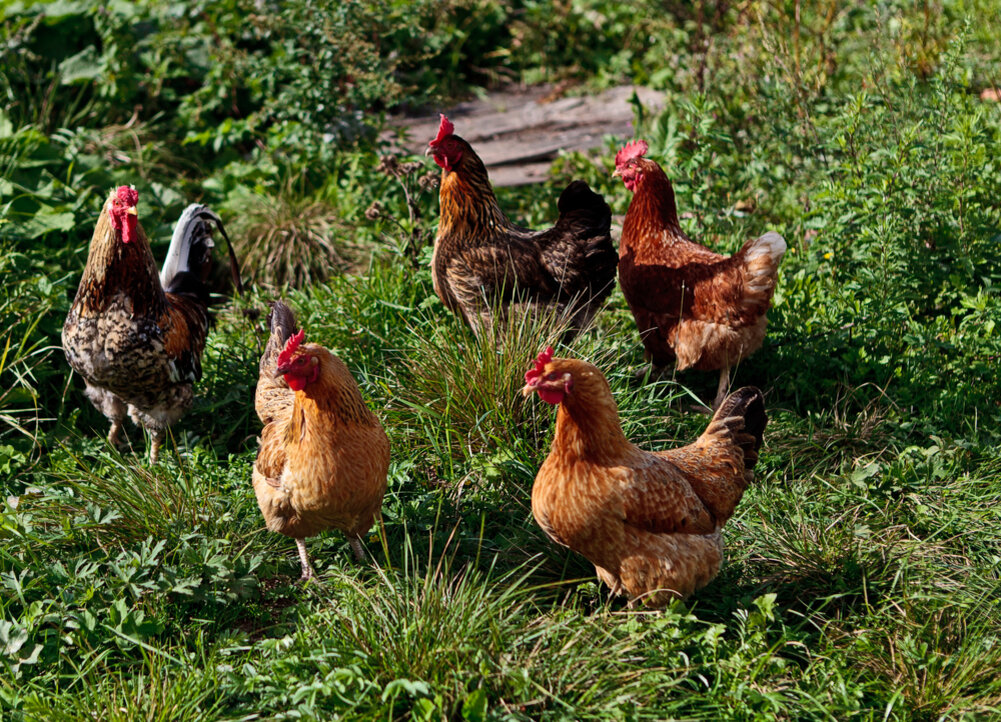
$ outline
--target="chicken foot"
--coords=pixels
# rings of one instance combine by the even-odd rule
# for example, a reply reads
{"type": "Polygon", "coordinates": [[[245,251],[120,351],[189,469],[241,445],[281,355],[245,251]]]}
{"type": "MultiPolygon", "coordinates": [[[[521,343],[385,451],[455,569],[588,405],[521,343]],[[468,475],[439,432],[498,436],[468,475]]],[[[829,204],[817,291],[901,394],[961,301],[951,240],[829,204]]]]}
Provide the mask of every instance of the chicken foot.
{"type": "Polygon", "coordinates": [[[299,581],[305,581],[316,578],[316,574],[309,560],[304,540],[303,538],[295,538],[296,543],[302,568],[302,574],[299,581]]]}

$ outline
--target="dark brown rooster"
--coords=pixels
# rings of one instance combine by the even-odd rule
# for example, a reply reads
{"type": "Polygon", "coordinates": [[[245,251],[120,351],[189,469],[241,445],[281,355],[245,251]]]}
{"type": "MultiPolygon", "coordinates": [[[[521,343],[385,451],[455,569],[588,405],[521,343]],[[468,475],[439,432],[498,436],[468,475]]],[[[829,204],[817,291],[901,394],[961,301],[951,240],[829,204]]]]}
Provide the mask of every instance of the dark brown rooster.
{"type": "Polygon", "coordinates": [[[428,152],[442,169],[440,192],[440,222],[431,266],[435,291],[450,310],[461,315],[479,338],[491,329],[496,311],[503,318],[512,305],[552,305],[568,323],[569,335],[586,326],[613,288],[618,259],[610,237],[611,211],[601,196],[595,193],[582,181],[574,181],[564,190],[558,202],[560,216],[554,228],[542,231],[527,230],[510,222],[499,207],[485,167],[469,143],[453,133],[453,125],[443,114],[437,136],[429,142],[428,152]]]}
{"type": "MultiPolygon", "coordinates": [[[[162,271],[157,273],[149,242],[137,216],[138,192],[123,185],[109,197],[97,221],[81,283],[62,330],[62,344],[70,366],[85,379],[87,397],[111,422],[108,441],[117,445],[125,413],[151,433],[150,461],[155,464],[168,427],[181,417],[193,399],[193,383],[201,377],[200,360],[208,328],[208,290],[206,279],[211,267],[211,223],[222,229],[219,217],[203,205],[191,204],[183,213],[175,228],[162,271]]],[[[235,260],[230,247],[235,282],[240,289],[235,260]]]]}

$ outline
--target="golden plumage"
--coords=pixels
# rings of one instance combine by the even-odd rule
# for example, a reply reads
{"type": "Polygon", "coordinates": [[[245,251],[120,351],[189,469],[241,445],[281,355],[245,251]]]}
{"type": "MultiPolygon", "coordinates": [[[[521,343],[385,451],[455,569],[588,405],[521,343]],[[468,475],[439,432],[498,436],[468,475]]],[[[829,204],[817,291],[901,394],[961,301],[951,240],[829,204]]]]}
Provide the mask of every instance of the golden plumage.
{"type": "Polygon", "coordinates": [[[358,386],[343,361],[319,344],[305,343],[298,347],[295,356],[315,361],[316,379],[294,392],[276,372],[278,356],[294,330],[296,320],[287,306],[277,301],[269,318],[272,333],[263,356],[255,399],[255,408],[264,425],[253,470],[253,487],[268,529],[297,539],[305,578],[313,575],[302,540],[331,528],[345,532],[357,557],[364,558],[360,538],[370,530],[381,509],[389,462],[389,442],[378,419],[365,404],[358,386]]]}
{"type": "Polygon", "coordinates": [[[524,390],[554,393],[560,398],[555,432],[550,454],[539,470],[532,491],[532,515],[551,539],[583,555],[595,565],[597,575],[617,594],[623,594],[653,606],[662,606],[672,598],[684,597],[708,583],[718,572],[722,559],[721,527],[729,519],[752,477],[766,419],[761,392],[752,388],[741,389],[728,397],[697,441],[684,447],[660,452],[646,452],[627,440],[620,426],[617,408],[606,380],[595,366],[578,360],[555,358],[545,364],[524,390]]]}

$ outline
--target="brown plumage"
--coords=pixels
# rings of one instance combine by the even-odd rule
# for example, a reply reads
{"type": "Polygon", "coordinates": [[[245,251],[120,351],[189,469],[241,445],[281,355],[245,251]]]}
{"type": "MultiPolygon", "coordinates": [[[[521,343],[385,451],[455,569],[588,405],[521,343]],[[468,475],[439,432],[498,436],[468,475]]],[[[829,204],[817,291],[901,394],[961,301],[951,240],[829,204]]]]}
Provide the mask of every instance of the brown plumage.
{"type": "Polygon", "coordinates": [[[714,407],[718,407],[726,393],[730,368],[760,348],[765,335],[768,311],[774,291],[778,266],[787,247],[782,237],[773,231],[746,243],[734,256],[724,257],[690,240],[679,225],[673,187],[658,163],[642,157],[647,145],[641,141],[627,145],[616,158],[616,172],[635,193],[625,217],[619,251],[619,283],[632,311],[648,356],[655,368],[676,364],[678,369],[720,370],[720,380],[714,407]]]}
{"type": "Polygon", "coordinates": [[[569,321],[568,337],[587,324],[613,289],[617,258],[610,236],[611,212],[606,202],[582,181],[574,181],[564,191],[558,202],[560,216],[554,228],[534,232],[511,223],[500,209],[483,163],[466,141],[452,133],[452,124],[443,116],[437,137],[429,143],[428,152],[443,170],[440,188],[440,220],[432,264],[432,276],[436,293],[450,310],[462,316],[478,337],[491,329],[495,309],[504,317],[511,306],[552,306],[569,321]]]}
{"type": "Polygon", "coordinates": [[[616,406],[606,379],[596,367],[580,360],[551,357],[552,349],[547,349],[526,376],[525,394],[536,393],[545,401],[559,405],[552,450],[537,474],[532,492],[532,511],[537,522],[551,539],[581,554],[594,564],[598,576],[614,593],[660,607],[673,598],[684,597],[707,584],[718,572],[722,559],[721,527],[730,517],[750,482],[767,421],[761,391],[747,386],[727,397],[701,436],[691,445],[660,452],[646,452],[627,440],[622,431],[616,406]]]}
{"type": "Polygon", "coordinates": [[[136,216],[137,192],[123,185],[109,197],[97,221],[82,279],[62,331],[63,349],[72,368],[85,378],[87,398],[110,419],[109,443],[117,444],[125,413],[151,433],[150,459],[155,464],[168,427],[180,418],[193,401],[193,383],[201,377],[201,361],[208,325],[206,276],[211,263],[212,239],[208,221],[221,225],[217,216],[203,206],[191,205],[184,211],[173,236],[163,271],[158,274],[146,234],[136,216]]]}
{"type": "Polygon", "coordinates": [[[296,333],[295,315],[284,303],[276,301],[268,320],[271,334],[260,363],[260,372],[254,405],[264,426],[261,434],[259,451],[253,467],[253,487],[268,529],[296,539],[304,579],[314,576],[303,539],[331,528],[344,531],[358,560],[365,558],[360,538],[369,531],[380,510],[385,491],[389,459],[389,442],[378,418],[367,408],[357,384],[342,360],[317,343],[303,343],[304,332],[296,333]]]}

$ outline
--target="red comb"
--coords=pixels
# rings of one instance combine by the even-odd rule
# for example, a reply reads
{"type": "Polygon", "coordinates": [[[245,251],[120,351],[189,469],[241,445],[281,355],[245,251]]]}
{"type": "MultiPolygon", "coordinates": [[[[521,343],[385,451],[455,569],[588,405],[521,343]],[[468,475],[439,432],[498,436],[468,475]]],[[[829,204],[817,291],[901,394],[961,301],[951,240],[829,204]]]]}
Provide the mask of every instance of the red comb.
{"type": "Polygon", "coordinates": [[[299,332],[291,336],[288,340],[285,347],[279,355],[277,362],[279,367],[289,363],[305,338],[304,330],[300,330],[299,332]]]}
{"type": "Polygon", "coordinates": [[[626,144],[617,154],[615,158],[616,168],[635,158],[644,156],[648,150],[648,144],[643,140],[638,140],[626,144]]]}
{"type": "Polygon", "coordinates": [[[136,206],[138,199],[138,193],[135,189],[128,186],[120,186],[117,190],[117,199],[121,202],[128,208],[136,206]]]}
{"type": "Polygon", "coordinates": [[[541,376],[542,372],[547,364],[552,360],[554,350],[552,346],[549,346],[538,355],[534,362],[535,366],[524,374],[526,383],[530,383],[541,376]]]}
{"type": "Polygon", "coordinates": [[[437,135],[429,144],[431,146],[437,145],[447,137],[453,134],[454,130],[454,126],[444,114],[440,114],[440,123],[437,135]]]}

